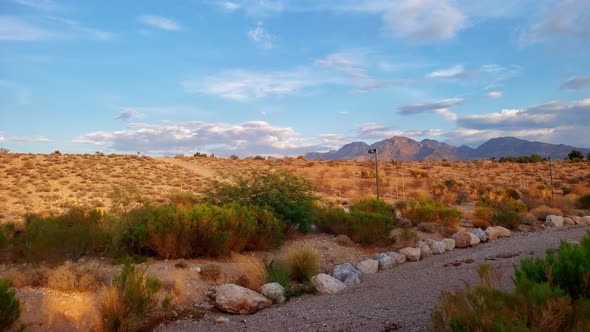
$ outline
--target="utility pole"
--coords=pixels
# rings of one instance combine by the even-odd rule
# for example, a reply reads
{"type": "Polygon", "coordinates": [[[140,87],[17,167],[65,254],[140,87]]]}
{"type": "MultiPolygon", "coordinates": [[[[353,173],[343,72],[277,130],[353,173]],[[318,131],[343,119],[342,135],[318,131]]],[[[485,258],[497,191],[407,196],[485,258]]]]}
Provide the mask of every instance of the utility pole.
{"type": "Polygon", "coordinates": [[[375,155],[375,159],[376,177],[376,195],[378,201],[380,199],[379,194],[379,185],[378,166],[378,152],[376,148],[372,148],[374,149],[369,149],[368,152],[369,154],[373,154],[375,155]]]}
{"type": "Polygon", "coordinates": [[[549,163],[550,176],[551,194],[551,198],[553,202],[554,196],[553,177],[552,170],[552,165],[551,158],[550,156],[548,157],[549,163]]]}

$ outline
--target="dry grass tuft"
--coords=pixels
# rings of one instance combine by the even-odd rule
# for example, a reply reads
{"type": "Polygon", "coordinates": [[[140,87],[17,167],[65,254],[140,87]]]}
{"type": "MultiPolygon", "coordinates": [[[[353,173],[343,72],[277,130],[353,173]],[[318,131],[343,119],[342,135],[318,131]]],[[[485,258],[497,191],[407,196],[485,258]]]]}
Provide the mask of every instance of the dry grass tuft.
{"type": "Polygon", "coordinates": [[[212,282],[215,283],[219,281],[222,277],[223,275],[223,271],[221,266],[217,264],[213,263],[208,263],[201,268],[201,272],[200,275],[202,279],[208,282],[212,282]]]}
{"type": "Polygon", "coordinates": [[[47,273],[47,286],[54,289],[66,291],[92,292],[97,290],[100,284],[98,276],[98,265],[95,263],[74,264],[70,262],[66,262],[66,263],[47,273]]]}
{"type": "Polygon", "coordinates": [[[263,262],[259,259],[253,256],[238,254],[234,253],[231,260],[238,264],[239,269],[241,274],[239,281],[241,286],[245,287],[258,292],[262,286],[266,283],[267,277],[267,271],[265,266],[263,262]]]}
{"type": "Polygon", "coordinates": [[[307,281],[313,276],[319,273],[321,260],[320,252],[312,248],[294,248],[296,249],[291,249],[287,255],[287,263],[291,279],[299,281],[307,281]]]}

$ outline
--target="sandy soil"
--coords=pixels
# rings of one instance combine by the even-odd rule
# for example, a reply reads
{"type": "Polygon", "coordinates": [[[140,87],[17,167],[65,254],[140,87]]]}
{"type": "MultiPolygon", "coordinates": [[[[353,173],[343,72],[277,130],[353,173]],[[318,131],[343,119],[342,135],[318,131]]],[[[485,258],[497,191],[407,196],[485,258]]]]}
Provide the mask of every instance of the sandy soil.
{"type": "Polygon", "coordinates": [[[174,322],[159,327],[156,331],[355,331],[423,331],[431,329],[430,318],[442,290],[450,290],[463,286],[465,282],[477,283],[476,267],[482,262],[486,262],[502,271],[501,288],[510,289],[514,286],[511,281],[513,265],[525,257],[543,256],[547,248],[556,248],[561,240],[580,240],[589,228],[582,225],[558,229],[554,228],[532,233],[517,233],[513,237],[500,239],[495,242],[482,244],[470,249],[459,249],[441,256],[434,256],[416,263],[407,263],[392,269],[365,278],[363,283],[346,289],[339,294],[301,297],[282,305],[278,305],[250,316],[232,315],[213,313],[200,320],[174,322]],[[224,324],[216,324],[215,319],[221,315],[228,317],[230,321],[224,324]],[[462,261],[472,262],[455,265],[450,264],[462,261]]]}

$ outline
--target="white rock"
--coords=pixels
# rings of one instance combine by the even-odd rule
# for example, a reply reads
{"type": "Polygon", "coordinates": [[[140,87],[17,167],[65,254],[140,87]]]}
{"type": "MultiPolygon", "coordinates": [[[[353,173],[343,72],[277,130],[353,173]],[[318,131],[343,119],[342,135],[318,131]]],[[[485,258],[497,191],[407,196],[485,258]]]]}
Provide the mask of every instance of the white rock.
{"type": "Polygon", "coordinates": [[[469,231],[471,233],[479,237],[479,238],[481,242],[485,242],[488,240],[487,237],[486,233],[480,228],[476,228],[469,231]]]}
{"type": "Polygon", "coordinates": [[[333,277],[343,282],[348,286],[355,284],[359,284],[362,279],[362,273],[354,267],[349,263],[341,264],[334,266],[333,277]]]}
{"type": "Polygon", "coordinates": [[[413,262],[419,261],[421,256],[421,252],[419,248],[418,248],[407,247],[400,250],[399,253],[405,256],[408,261],[415,261],[413,262]]]}
{"type": "Polygon", "coordinates": [[[417,246],[420,250],[421,254],[421,259],[423,259],[427,257],[432,256],[433,254],[430,248],[426,242],[422,241],[418,241],[417,246]]]}
{"type": "Polygon", "coordinates": [[[217,288],[215,300],[215,306],[220,310],[231,313],[240,314],[252,314],[258,311],[266,308],[272,306],[272,301],[260,294],[249,289],[233,284],[224,284],[217,288]]]}
{"type": "Polygon", "coordinates": [[[455,240],[450,238],[446,238],[441,241],[442,242],[445,244],[445,250],[448,251],[453,251],[455,247],[455,240]]]}
{"type": "Polygon", "coordinates": [[[373,260],[376,260],[378,263],[378,269],[380,270],[384,270],[389,269],[393,267],[397,264],[394,258],[387,254],[381,253],[373,256],[373,260]]]}
{"type": "Polygon", "coordinates": [[[346,284],[335,278],[327,274],[321,273],[311,278],[311,281],[318,293],[323,294],[334,294],[346,288],[346,284]]]}
{"type": "Polygon", "coordinates": [[[584,222],[581,217],[577,216],[573,216],[572,219],[574,222],[574,223],[578,225],[579,224],[584,224],[584,222]]]}
{"type": "Polygon", "coordinates": [[[438,241],[430,239],[428,239],[424,242],[426,242],[430,249],[433,254],[438,255],[443,254],[446,250],[446,245],[442,241],[438,241]]]}
{"type": "Polygon", "coordinates": [[[472,233],[468,232],[470,233],[468,233],[471,238],[470,242],[471,246],[473,246],[479,244],[481,242],[480,238],[476,235],[472,233]]]}
{"type": "Polygon", "coordinates": [[[277,282],[272,282],[274,283],[269,283],[262,286],[261,289],[261,294],[274,302],[272,303],[284,303],[286,300],[285,292],[285,288],[277,282]]]}
{"type": "Polygon", "coordinates": [[[564,218],[561,216],[552,215],[548,215],[546,218],[545,225],[553,227],[562,227],[564,223],[564,218]]]}
{"type": "Polygon", "coordinates": [[[511,231],[501,226],[491,226],[486,228],[485,232],[487,236],[490,241],[496,240],[497,238],[504,237],[510,237],[511,235],[511,231]]]}
{"type": "Polygon", "coordinates": [[[379,263],[377,260],[371,259],[366,259],[366,260],[359,262],[356,267],[359,271],[365,274],[372,274],[376,273],[379,269],[379,263]]]}
{"type": "Polygon", "coordinates": [[[564,220],[563,224],[566,225],[574,225],[576,224],[572,218],[564,218],[564,220]]]}
{"type": "Polygon", "coordinates": [[[590,216],[586,216],[582,218],[582,220],[583,224],[588,225],[590,225],[590,216]]]}
{"type": "Polygon", "coordinates": [[[220,316],[216,318],[215,321],[218,324],[224,324],[229,322],[231,320],[227,317],[223,316],[220,316]]]}
{"type": "Polygon", "coordinates": [[[396,261],[397,265],[402,264],[406,262],[406,256],[403,255],[397,252],[387,252],[387,256],[388,255],[394,259],[396,261]]]}

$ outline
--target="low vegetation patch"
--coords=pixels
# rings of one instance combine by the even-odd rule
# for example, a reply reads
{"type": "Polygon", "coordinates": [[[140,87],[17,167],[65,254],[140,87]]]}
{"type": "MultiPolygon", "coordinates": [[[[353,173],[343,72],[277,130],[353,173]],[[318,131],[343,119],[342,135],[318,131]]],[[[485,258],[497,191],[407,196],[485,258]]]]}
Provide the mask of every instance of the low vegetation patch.
{"type": "Polygon", "coordinates": [[[590,233],[588,233],[579,245],[562,242],[556,253],[550,251],[544,259],[523,259],[519,267],[515,266],[515,275],[516,289],[510,293],[492,287],[489,265],[480,267],[481,286],[469,286],[464,289],[453,292],[442,292],[439,305],[433,315],[433,329],[438,331],[590,331],[590,233]]]}
{"type": "Polygon", "coordinates": [[[253,170],[242,175],[237,176],[229,181],[219,181],[212,184],[205,194],[206,202],[221,205],[233,203],[244,206],[248,205],[268,208],[280,220],[286,224],[298,225],[300,231],[308,231],[312,216],[312,209],[315,198],[311,183],[304,179],[279,170],[253,170]]]}
{"type": "Polygon", "coordinates": [[[20,316],[20,303],[16,296],[15,291],[10,289],[10,281],[7,279],[0,279],[0,330],[4,331],[7,330],[13,326],[20,316]]]}
{"type": "Polygon", "coordinates": [[[321,260],[320,254],[317,250],[310,248],[297,248],[291,250],[287,255],[287,260],[286,258],[290,279],[296,281],[303,282],[308,281],[315,275],[319,273],[321,260]]]}
{"type": "Polygon", "coordinates": [[[100,309],[103,316],[103,328],[107,331],[123,331],[130,330],[133,323],[155,308],[158,299],[157,295],[162,286],[162,282],[158,279],[146,276],[145,271],[134,266],[127,262],[124,266],[120,275],[114,277],[112,285],[104,290],[101,298],[100,309]]]}
{"type": "Polygon", "coordinates": [[[258,292],[268,279],[266,267],[262,261],[254,256],[237,254],[232,254],[232,261],[238,264],[238,268],[240,271],[240,276],[238,280],[238,284],[242,286],[258,292]]]}
{"type": "MultiPolygon", "coordinates": [[[[502,226],[510,229],[514,229],[520,225],[523,221],[523,216],[528,210],[527,205],[520,199],[520,195],[515,190],[499,190],[497,191],[491,191],[482,196],[480,200],[476,202],[474,213],[476,217],[483,221],[491,221],[492,224],[502,226]]],[[[542,211],[537,211],[537,213],[542,214],[542,211]]]]}
{"type": "Polygon", "coordinates": [[[421,223],[436,223],[442,226],[453,228],[457,225],[462,215],[458,209],[444,205],[443,203],[429,198],[419,197],[398,203],[397,207],[401,210],[403,216],[411,221],[412,225],[416,226],[421,223]]]}
{"type": "Polygon", "coordinates": [[[350,206],[350,213],[345,212],[344,209],[316,207],[314,213],[314,220],[321,231],[337,235],[342,234],[346,235],[355,242],[365,245],[375,244],[379,243],[384,244],[390,243],[392,240],[390,233],[394,225],[393,221],[394,211],[392,206],[384,202],[376,200],[363,200],[350,206]]]}

